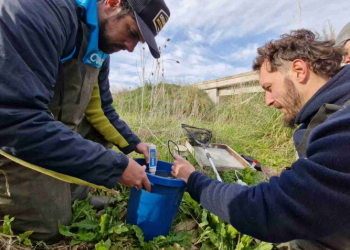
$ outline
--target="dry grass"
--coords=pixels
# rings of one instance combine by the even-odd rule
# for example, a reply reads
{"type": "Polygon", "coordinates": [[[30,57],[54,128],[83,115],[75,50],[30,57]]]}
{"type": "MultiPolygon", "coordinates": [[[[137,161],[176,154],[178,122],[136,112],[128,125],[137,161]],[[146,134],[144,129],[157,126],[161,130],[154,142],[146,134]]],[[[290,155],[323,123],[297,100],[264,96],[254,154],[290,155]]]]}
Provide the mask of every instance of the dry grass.
{"type": "Polygon", "coordinates": [[[323,27],[322,32],[323,36],[323,40],[335,40],[336,38],[335,30],[333,25],[331,24],[329,20],[328,21],[328,28],[325,24],[323,27]]]}
{"type": "Polygon", "coordinates": [[[6,190],[5,195],[8,195],[6,196],[11,197],[10,189],[7,176],[6,172],[2,170],[0,170],[0,174],[1,172],[4,176],[5,180],[6,190]]]}

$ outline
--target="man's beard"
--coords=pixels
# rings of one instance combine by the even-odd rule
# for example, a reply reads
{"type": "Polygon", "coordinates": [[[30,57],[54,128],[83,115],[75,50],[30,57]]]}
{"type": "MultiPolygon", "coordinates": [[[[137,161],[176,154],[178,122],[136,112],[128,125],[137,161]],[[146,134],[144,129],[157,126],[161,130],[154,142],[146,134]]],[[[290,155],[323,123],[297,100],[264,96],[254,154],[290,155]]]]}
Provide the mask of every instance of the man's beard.
{"type": "Polygon", "coordinates": [[[111,54],[117,51],[115,50],[117,49],[124,50],[125,48],[124,46],[114,43],[110,42],[111,38],[107,34],[107,29],[108,19],[104,19],[106,20],[101,21],[99,25],[99,35],[98,46],[101,51],[107,54],[111,54]]]}
{"type": "Polygon", "coordinates": [[[300,94],[295,87],[292,81],[289,77],[285,77],[284,80],[285,87],[286,93],[283,99],[283,104],[282,102],[283,108],[287,111],[284,115],[283,120],[284,124],[286,127],[295,128],[295,120],[300,111],[302,107],[302,98],[300,94]]]}

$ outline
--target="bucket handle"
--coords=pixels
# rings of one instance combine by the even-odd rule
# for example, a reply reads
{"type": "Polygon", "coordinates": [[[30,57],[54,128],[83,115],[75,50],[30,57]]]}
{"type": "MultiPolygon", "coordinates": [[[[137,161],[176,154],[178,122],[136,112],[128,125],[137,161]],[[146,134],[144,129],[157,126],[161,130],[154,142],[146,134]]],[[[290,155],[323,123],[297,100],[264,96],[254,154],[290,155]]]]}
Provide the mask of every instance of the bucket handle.
{"type": "MultiPolygon", "coordinates": [[[[173,153],[171,151],[170,147],[170,143],[172,143],[177,149],[178,155],[180,155],[180,150],[177,144],[173,141],[172,140],[168,140],[168,148],[169,152],[173,159],[175,159],[173,153]]],[[[188,160],[187,156],[181,156],[184,158],[187,160],[188,160]]]]}

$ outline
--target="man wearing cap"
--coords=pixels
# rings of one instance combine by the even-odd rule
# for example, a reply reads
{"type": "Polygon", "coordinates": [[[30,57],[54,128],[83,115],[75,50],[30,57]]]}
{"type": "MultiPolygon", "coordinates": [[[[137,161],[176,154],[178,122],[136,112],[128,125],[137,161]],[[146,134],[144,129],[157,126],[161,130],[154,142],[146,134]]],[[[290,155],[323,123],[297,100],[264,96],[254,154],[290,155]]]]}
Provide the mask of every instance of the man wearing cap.
{"type": "Polygon", "coordinates": [[[346,64],[350,63],[350,23],[346,24],[348,25],[345,25],[339,34],[336,39],[336,46],[343,46],[346,52],[346,55],[344,59],[344,63],[346,64]]]}
{"type": "Polygon", "coordinates": [[[87,198],[90,186],[107,190],[113,188],[119,181],[123,186],[151,189],[145,169],[125,155],[133,151],[144,154],[148,161],[148,144],[141,141],[119,117],[112,106],[112,98],[109,88],[108,76],[110,59],[109,54],[123,50],[133,51],[139,41],[147,43],[153,56],[158,59],[160,55],[154,38],[168,20],[170,13],[163,0],[48,0],[28,1],[24,0],[0,0],[0,167],[3,174],[0,178],[0,216],[9,215],[16,218],[12,223],[12,229],[16,234],[33,230],[32,239],[45,241],[51,243],[59,240],[58,222],[64,225],[71,224],[71,205],[74,200],[87,198]],[[112,145],[117,146],[124,154],[111,150],[112,145]]]}

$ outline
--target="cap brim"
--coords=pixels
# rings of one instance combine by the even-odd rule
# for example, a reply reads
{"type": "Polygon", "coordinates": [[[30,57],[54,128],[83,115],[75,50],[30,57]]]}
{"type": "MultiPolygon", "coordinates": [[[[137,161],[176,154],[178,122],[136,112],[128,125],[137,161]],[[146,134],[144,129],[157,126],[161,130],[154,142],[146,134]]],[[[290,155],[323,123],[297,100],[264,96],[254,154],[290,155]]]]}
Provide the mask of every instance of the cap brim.
{"type": "Polygon", "coordinates": [[[134,12],[138,26],[142,35],[144,39],[148,45],[150,50],[153,57],[157,59],[160,58],[160,53],[157,45],[153,34],[152,32],[144,22],[139,15],[135,12],[134,12]]]}

